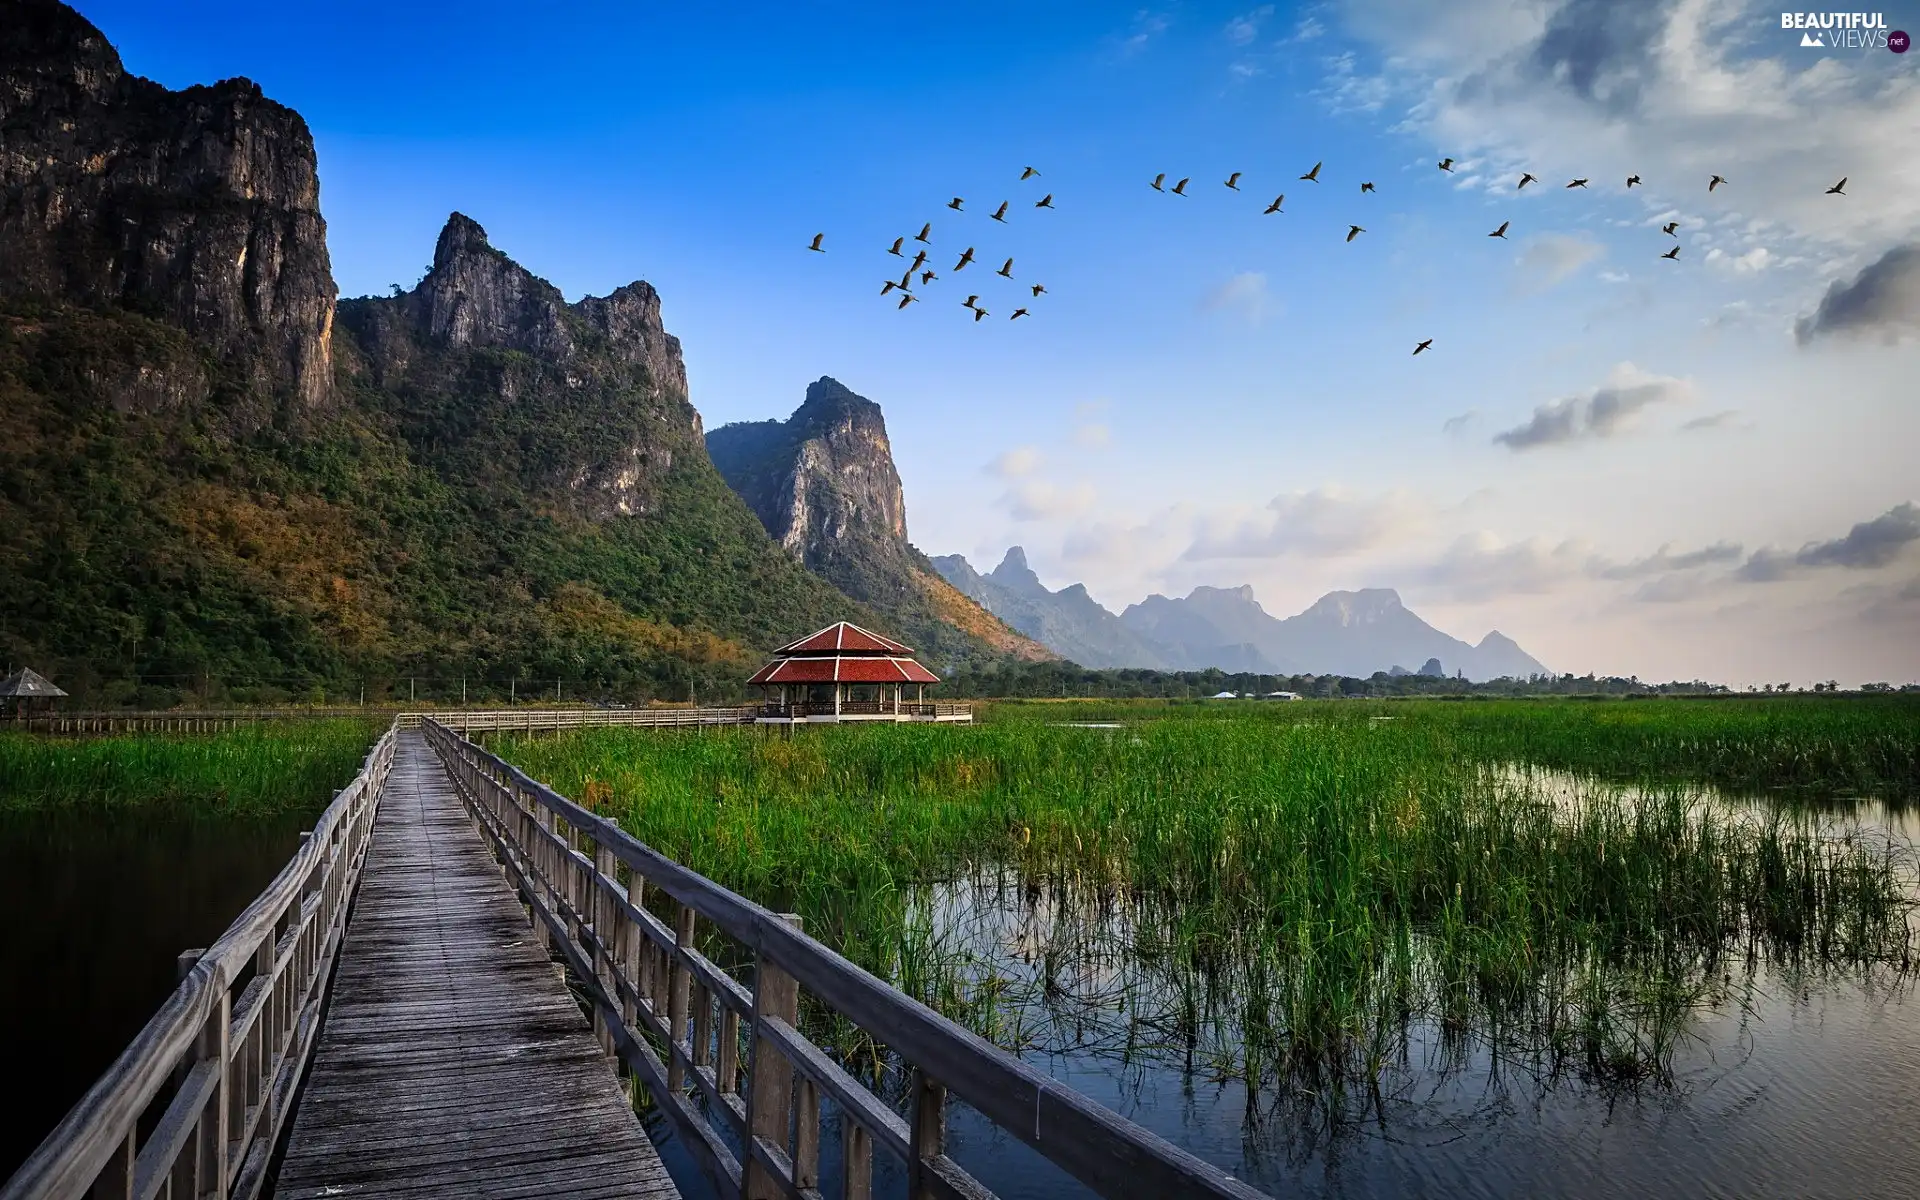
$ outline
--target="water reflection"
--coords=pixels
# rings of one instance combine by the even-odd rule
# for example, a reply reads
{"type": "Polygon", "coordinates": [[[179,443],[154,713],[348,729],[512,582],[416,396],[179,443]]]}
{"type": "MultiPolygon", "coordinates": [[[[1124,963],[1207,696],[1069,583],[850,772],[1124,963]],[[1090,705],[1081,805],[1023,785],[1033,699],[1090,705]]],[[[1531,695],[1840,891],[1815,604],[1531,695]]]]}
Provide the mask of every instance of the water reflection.
{"type": "MultiPolygon", "coordinates": [[[[1665,979],[1648,979],[1642,1003],[1671,1009],[1643,1014],[1629,1035],[1655,1038],[1618,1071],[1561,1045],[1537,1022],[1488,1019],[1493,1007],[1456,1020],[1445,1011],[1407,1011],[1368,1081],[1248,1067],[1247,1047],[1275,1031],[1249,1026],[1245,994],[1229,995],[1157,954],[1170,915],[1067,880],[1021,880],[1000,872],[939,886],[916,898],[914,925],[932,953],[956,961],[973,1022],[1038,1066],[1166,1138],[1278,1196],[1355,1197],[1422,1196],[1907,1196],[1920,1194],[1920,1146],[1907,1134],[1920,1102],[1920,1024],[1913,976],[1898,965],[1840,966],[1770,961],[1763,949],[1666,967],[1665,979]]],[[[1758,822],[1782,820],[1902,855],[1904,887],[1913,894],[1912,846],[1920,827],[1915,812],[1855,797],[1833,801],[1714,795],[1695,790],[1691,801],[1758,822]]],[[[954,1156],[1005,1197],[1041,1197],[1086,1194],[1031,1152],[963,1110],[954,1114],[954,1156]]],[[[1576,808],[1615,788],[1533,774],[1527,785],[1555,805],[1576,808]]],[[[1408,951],[1415,968],[1435,951],[1416,942],[1408,951]]],[[[1516,1010],[1525,1018],[1546,1012],[1533,1003],[1516,1010]]]]}
{"type": "Polygon", "coordinates": [[[144,1025],[175,985],[176,957],[181,950],[209,945],[293,855],[303,823],[298,815],[259,820],[172,818],[150,814],[64,812],[0,816],[0,1040],[0,1059],[13,1086],[10,1120],[0,1124],[0,1179],[9,1176],[144,1025]]]}

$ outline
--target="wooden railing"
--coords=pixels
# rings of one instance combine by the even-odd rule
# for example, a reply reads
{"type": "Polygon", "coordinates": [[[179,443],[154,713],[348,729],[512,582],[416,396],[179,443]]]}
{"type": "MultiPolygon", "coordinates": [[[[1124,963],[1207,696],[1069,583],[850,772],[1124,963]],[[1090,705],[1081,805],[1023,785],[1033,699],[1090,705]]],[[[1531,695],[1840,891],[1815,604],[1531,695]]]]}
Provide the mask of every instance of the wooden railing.
{"type": "Polygon", "coordinates": [[[361,707],[228,710],[134,710],[120,711],[16,713],[0,716],[0,730],[62,734],[104,734],[150,732],[214,732],[265,721],[317,719],[379,715],[361,707]]]}
{"type": "Polygon", "coordinates": [[[371,834],[372,817],[392,761],[395,733],[391,728],[371,749],[359,773],[325,810],[290,862],[212,946],[197,955],[182,981],[149,1023],[3,1187],[0,1200],[77,1200],[81,1197],[150,1200],[155,1197],[254,1197],[260,1194],[268,1166],[314,1044],[327,985],[371,834]],[[155,1122],[142,1121],[159,1101],[165,1102],[155,1122]]]}
{"type": "Polygon", "coordinates": [[[589,709],[521,709],[454,711],[439,713],[406,713],[399,718],[403,728],[414,728],[428,717],[463,732],[527,730],[544,731],[594,727],[633,727],[656,728],[739,725],[753,722],[755,711],[753,707],[589,709]]]}
{"type": "Polygon", "coordinates": [[[815,715],[896,715],[924,717],[971,717],[972,706],[964,702],[943,701],[939,702],[890,701],[872,700],[843,700],[837,709],[832,702],[767,702],[752,710],[765,717],[797,719],[815,715]]]}
{"type": "Polygon", "coordinates": [[[893,988],[802,932],[796,918],[774,914],[675,862],[430,718],[423,727],[528,908],[538,936],[566,960],[590,1004],[601,1043],[645,1085],[724,1200],[821,1196],[821,1096],[840,1108],[844,1164],[838,1194],[850,1200],[869,1197],[875,1148],[904,1161],[912,1200],[993,1195],[945,1154],[946,1102],[949,1093],[1104,1196],[1261,1198],[1261,1193],[1088,1099],[893,988]],[[907,1117],[903,1118],[798,1031],[801,989],[912,1065],[907,1117]],[[694,947],[700,920],[738,944],[754,961],[751,988],[738,982],[694,947]],[[665,896],[672,927],[649,911],[649,899],[665,896]]]}

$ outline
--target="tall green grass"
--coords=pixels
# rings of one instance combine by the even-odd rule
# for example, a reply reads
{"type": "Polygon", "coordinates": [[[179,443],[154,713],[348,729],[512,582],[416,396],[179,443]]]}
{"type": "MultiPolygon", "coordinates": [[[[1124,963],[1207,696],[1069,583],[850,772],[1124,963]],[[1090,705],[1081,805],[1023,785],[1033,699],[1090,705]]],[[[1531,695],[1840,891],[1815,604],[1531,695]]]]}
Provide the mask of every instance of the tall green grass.
{"type": "Polygon", "coordinates": [[[67,809],[166,810],[185,815],[262,815],[322,809],[336,791],[351,779],[379,731],[379,723],[354,719],[262,723],[216,734],[155,733],[88,739],[53,738],[17,733],[0,733],[0,812],[67,809]]]}
{"type": "MultiPolygon", "coordinates": [[[[1834,836],[1811,817],[1719,803],[1694,786],[1575,782],[1513,767],[1514,748],[1572,746],[1590,706],[1567,706],[1522,734],[1498,734],[1499,705],[1297,705],[1221,717],[1138,721],[1121,730],[1067,728],[1014,714],[977,727],[819,728],[786,739],[747,731],[692,736],[604,730],[536,740],[499,738],[496,749],[569,795],[608,795],[625,828],[669,855],[767,905],[800,912],[816,937],[1007,1045],[1047,1040],[1062,1027],[1102,1029],[1129,1054],[1171,1055],[1255,1085],[1290,1083],[1324,1099],[1379,1081],[1423,1023],[1444,1040],[1489,1040],[1536,1055],[1545,1069],[1629,1081],[1659,1074],[1690,1013],[1731,979],[1729,964],[1760,962],[1800,972],[1911,967],[1911,849],[1865,833],[1834,836]],[[1010,937],[1006,918],[1053,913],[1031,937],[1010,937]]],[[[1775,748],[1772,736],[1722,739],[1729,771],[1766,778],[1732,747],[1775,748]]]]}
{"type": "Polygon", "coordinates": [[[1895,800],[1920,797],[1920,695],[1690,698],[1347,701],[1287,703],[1255,702],[996,702],[983,708],[995,723],[1162,719],[1205,722],[1254,720],[1280,724],[1322,720],[1330,711],[1339,718],[1386,717],[1434,726],[1452,733],[1460,752],[1488,761],[1523,761],[1598,777],[1636,782],[1690,780],[1735,790],[1806,789],[1834,793],[1873,793],[1895,800]]]}

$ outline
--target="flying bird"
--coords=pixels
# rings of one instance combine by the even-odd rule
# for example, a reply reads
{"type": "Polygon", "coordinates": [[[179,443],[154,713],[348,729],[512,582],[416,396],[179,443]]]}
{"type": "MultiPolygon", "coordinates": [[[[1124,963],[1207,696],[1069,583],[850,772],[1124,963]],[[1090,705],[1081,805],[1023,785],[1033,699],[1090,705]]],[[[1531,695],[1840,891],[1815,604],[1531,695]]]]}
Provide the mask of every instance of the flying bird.
{"type": "Polygon", "coordinates": [[[1149,185],[1156,190],[1160,190],[1164,191],[1163,183],[1165,178],[1165,173],[1161,173],[1156,175],[1149,185]]]}
{"type": "Polygon", "coordinates": [[[1626,182],[1626,187],[1630,188],[1641,183],[1641,177],[1635,173],[1627,177],[1626,182]]]}
{"type": "Polygon", "coordinates": [[[963,199],[956,196],[949,203],[947,207],[956,211],[963,211],[963,199]]]}
{"type": "Polygon", "coordinates": [[[1007,278],[1011,278],[1011,272],[1014,260],[1010,257],[1005,262],[1000,270],[996,274],[1007,278]]]}
{"type": "Polygon", "coordinates": [[[1004,200],[997,210],[991,214],[991,218],[1004,223],[1005,219],[1005,214],[1009,204],[1004,200]]]}
{"type": "Polygon", "coordinates": [[[1847,182],[1847,177],[1843,177],[1840,181],[1825,191],[1825,194],[1836,195],[1845,195],[1844,189],[1847,182]]]}
{"type": "Polygon", "coordinates": [[[1045,293],[1047,289],[1041,284],[1036,283],[1031,286],[1032,295],[1037,298],[1040,295],[1045,293]]]}
{"type": "Polygon", "coordinates": [[[1678,244],[1667,252],[1659,257],[1671,260],[1677,260],[1681,249],[1678,244]]]}
{"type": "Polygon", "coordinates": [[[1225,182],[1225,186],[1234,190],[1238,190],[1238,181],[1242,173],[1236,171],[1231,174],[1225,182]]]}
{"type": "Polygon", "coordinates": [[[1503,223],[1495,230],[1488,234],[1489,237],[1505,239],[1510,225],[1510,221],[1503,221],[1503,223]]]}
{"type": "Polygon", "coordinates": [[[1035,208],[1053,208],[1052,198],[1052,194],[1048,193],[1041,201],[1036,202],[1035,208]]]}
{"type": "Polygon", "coordinates": [[[966,297],[966,299],[962,302],[962,306],[970,309],[975,308],[978,297],[977,293],[966,297]]]}
{"type": "Polygon", "coordinates": [[[896,286],[904,290],[910,288],[913,269],[909,268],[903,275],[896,286]]]}
{"type": "Polygon", "coordinates": [[[1041,173],[1029,166],[1025,167],[1020,177],[1020,181],[1024,181],[1029,178],[1038,176],[1041,173]]]}
{"type": "Polygon", "coordinates": [[[1027,309],[1023,307],[1015,310],[1008,319],[1012,320],[1017,319],[1022,316],[1029,315],[1027,309]]]}
{"type": "Polygon", "coordinates": [[[1431,337],[1417,343],[1412,353],[1415,356],[1431,347],[1433,340],[1431,337]]]}
{"type": "Polygon", "coordinates": [[[1441,160],[1437,163],[1438,168],[1444,171],[1451,173],[1453,170],[1454,159],[1448,157],[1441,160]]]}
{"type": "Polygon", "coordinates": [[[931,282],[938,278],[935,272],[930,269],[922,272],[921,277],[921,282],[923,285],[931,282]]]}
{"type": "Polygon", "coordinates": [[[884,282],[882,292],[880,293],[883,297],[893,290],[899,289],[900,284],[890,279],[884,282]]]}
{"type": "Polygon", "coordinates": [[[1538,182],[1537,178],[1529,173],[1523,173],[1515,190],[1521,190],[1529,183],[1538,182]]]}
{"type": "Polygon", "coordinates": [[[930,223],[926,223],[920,232],[915,236],[915,240],[925,243],[930,243],[930,223]]]}
{"type": "Polygon", "coordinates": [[[1678,225],[1677,219],[1674,221],[1670,221],[1661,227],[1662,231],[1668,235],[1677,236],[1676,232],[1678,225]]]}
{"type": "Polygon", "coordinates": [[[895,239],[888,253],[899,256],[902,255],[902,248],[905,238],[901,237],[895,239]]]}
{"type": "Polygon", "coordinates": [[[1371,193],[1375,192],[1375,185],[1371,182],[1363,182],[1360,186],[1361,193],[1371,193]]]}
{"type": "Polygon", "coordinates": [[[910,270],[918,270],[926,262],[928,255],[924,250],[918,250],[911,264],[910,270]]]}
{"type": "Polygon", "coordinates": [[[1576,178],[1567,184],[1565,188],[1586,188],[1589,181],[1587,178],[1576,178]]]}
{"type": "Polygon", "coordinates": [[[813,251],[825,253],[822,244],[824,233],[816,233],[811,242],[808,248],[813,251]]]}
{"type": "Polygon", "coordinates": [[[987,311],[977,307],[973,307],[974,319],[976,323],[982,319],[989,315],[987,311]]]}
{"type": "Polygon", "coordinates": [[[1284,194],[1280,194],[1264,211],[1266,215],[1283,211],[1281,207],[1284,200],[1284,194]]]}
{"type": "Polygon", "coordinates": [[[904,310],[909,304],[918,300],[918,297],[910,293],[905,293],[899,303],[898,308],[904,310]]]}
{"type": "Polygon", "coordinates": [[[1349,243],[1353,240],[1361,233],[1365,232],[1364,228],[1356,225],[1351,225],[1345,240],[1349,243]]]}
{"type": "Polygon", "coordinates": [[[1298,178],[1304,180],[1318,182],[1317,176],[1324,162],[1316,162],[1312,169],[1298,178]]]}
{"type": "Polygon", "coordinates": [[[1711,176],[1708,189],[1710,193],[1716,189],[1719,185],[1729,182],[1723,177],[1715,174],[1711,176]]]}
{"type": "Polygon", "coordinates": [[[960,258],[954,269],[956,271],[962,269],[974,260],[974,248],[968,247],[960,258]]]}
{"type": "Polygon", "coordinates": [[[1178,195],[1185,195],[1184,190],[1190,178],[1182,178],[1171,190],[1172,193],[1178,195]]]}

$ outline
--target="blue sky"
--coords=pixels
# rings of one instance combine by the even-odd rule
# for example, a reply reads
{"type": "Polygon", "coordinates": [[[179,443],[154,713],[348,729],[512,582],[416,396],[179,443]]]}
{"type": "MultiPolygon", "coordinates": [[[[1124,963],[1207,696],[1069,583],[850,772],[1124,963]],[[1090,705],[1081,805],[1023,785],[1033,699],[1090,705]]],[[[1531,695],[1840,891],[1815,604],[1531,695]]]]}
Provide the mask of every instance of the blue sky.
{"type": "MultiPolygon", "coordinates": [[[[316,137],[334,270],[344,296],[415,283],[449,210],[473,215],[499,247],[576,298],[647,278],[685,349],[693,401],[710,425],[790,412],[810,380],[829,373],[886,408],[917,545],[992,562],[1018,542],[1053,587],[1081,580],[1114,609],[1154,592],[1251,582],[1271,612],[1294,612],[1331,587],[1390,586],[1448,631],[1473,639],[1497,626],[1557,669],[1751,680],[1920,678],[1920,528],[1915,385],[1920,265],[1897,252],[1920,237],[1920,55],[1802,47],[1757,3],[1577,0],[1371,1],[1328,5],[553,6],[346,4],[270,13],[233,3],[156,4],[82,3],[134,70],[176,87],[244,73],[305,116],[316,137]],[[883,248],[931,220],[936,281],[906,313],[876,294],[897,263],[883,248]],[[1661,262],[1666,219],[1682,221],[1680,262],[1661,262]],[[1158,171],[1194,179],[1182,198],[1146,186],[1158,171]],[[1834,316],[1793,332],[1838,284],[1834,316]],[[971,291],[994,316],[975,324],[958,302],[971,291]],[[952,260],[970,244],[981,261],[955,277],[952,260]],[[1016,283],[991,275],[1011,255],[1016,283]]],[[[1920,28],[1920,7],[1888,8],[1893,28],[1920,28]]]]}

